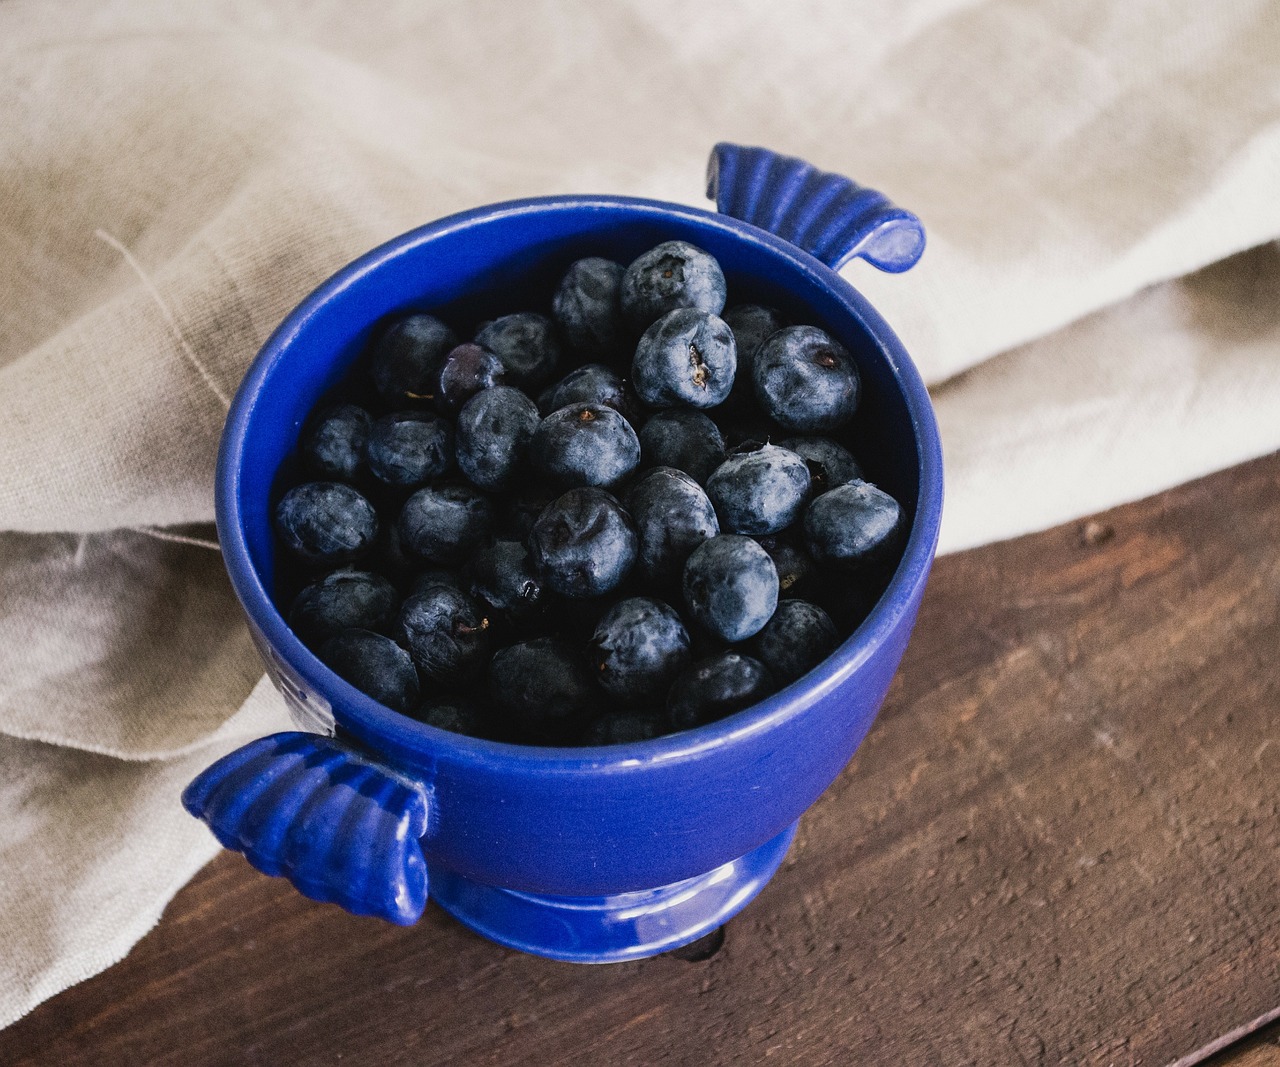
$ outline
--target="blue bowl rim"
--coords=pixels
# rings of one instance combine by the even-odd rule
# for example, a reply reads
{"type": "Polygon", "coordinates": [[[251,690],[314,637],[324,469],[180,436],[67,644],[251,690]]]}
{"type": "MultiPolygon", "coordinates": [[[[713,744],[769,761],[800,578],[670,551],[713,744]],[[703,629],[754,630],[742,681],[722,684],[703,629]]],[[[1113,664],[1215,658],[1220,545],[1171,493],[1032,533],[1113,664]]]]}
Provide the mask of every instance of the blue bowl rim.
{"type": "Polygon", "coordinates": [[[324,281],[291,311],[263,345],[242,381],[228,414],[219,450],[215,487],[215,516],[224,563],[244,609],[272,647],[313,689],[336,694],[344,709],[334,714],[338,726],[373,750],[404,750],[419,759],[447,750],[454,761],[512,772],[522,765],[532,773],[606,771],[698,758],[725,744],[775,728],[847,680],[894,632],[919,596],[934,557],[941,520],[943,486],[940,436],[926,386],[897,336],[870,303],[842,277],[807,252],[765,230],[725,214],[671,202],[625,196],[573,194],[500,201],[450,215],[405,232],[358,257],[324,281]],[[717,722],[645,741],[597,746],[566,747],[525,745],[474,738],[433,727],[386,708],[330,671],[292,632],[252,565],[242,523],[239,489],[243,444],[261,389],[283,353],[323,304],[373,274],[386,262],[440,236],[503,217],[550,211],[624,211],[666,222],[673,217],[730,232],[738,239],[763,246],[838,295],[876,342],[906,401],[919,454],[919,489],[914,521],[899,565],[867,618],[831,655],[809,673],[760,702],[717,722]]]}

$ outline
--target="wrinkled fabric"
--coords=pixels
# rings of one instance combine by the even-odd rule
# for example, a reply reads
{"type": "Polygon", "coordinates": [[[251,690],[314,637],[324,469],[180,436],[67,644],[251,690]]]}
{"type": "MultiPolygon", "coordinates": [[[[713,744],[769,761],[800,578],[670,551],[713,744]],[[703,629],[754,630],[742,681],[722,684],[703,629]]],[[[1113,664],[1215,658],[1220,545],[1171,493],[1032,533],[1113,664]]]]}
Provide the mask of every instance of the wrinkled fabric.
{"type": "Polygon", "coordinates": [[[292,305],[347,260],[412,226],[485,202],[540,194],[601,191],[704,205],[702,179],[708,149],[719,139],[771,146],[880,189],[924,220],[930,246],[911,273],[889,277],[857,261],[843,271],[898,331],[934,392],[948,465],[943,550],[969,547],[1065,521],[1280,447],[1280,67],[1280,12],[1269,2],[861,2],[686,4],[673,2],[270,4],[5,0],[0,22],[0,748],[0,1025],[116,960],[155,922],[168,899],[216,849],[176,802],[184,781],[234,743],[287,725],[281,702],[266,685],[212,540],[214,463],[226,407],[254,354],[292,305]]]}

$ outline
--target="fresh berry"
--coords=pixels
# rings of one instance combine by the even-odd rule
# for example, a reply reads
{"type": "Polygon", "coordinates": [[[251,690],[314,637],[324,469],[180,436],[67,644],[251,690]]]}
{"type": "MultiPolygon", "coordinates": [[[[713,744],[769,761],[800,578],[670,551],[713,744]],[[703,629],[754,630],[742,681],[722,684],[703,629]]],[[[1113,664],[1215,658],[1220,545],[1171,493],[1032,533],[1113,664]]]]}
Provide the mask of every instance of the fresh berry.
{"type": "Polygon", "coordinates": [[[637,394],[645,404],[661,408],[683,405],[701,409],[711,408],[723,402],[732,388],[736,367],[735,343],[730,329],[714,314],[694,308],[681,308],[664,315],[648,328],[638,343],[632,365],[632,378],[637,394]]]}
{"type": "Polygon", "coordinates": [[[626,269],[621,280],[620,299],[623,315],[634,331],[644,330],[662,316],[676,309],[689,308],[717,314],[724,308],[727,289],[723,272],[713,256],[685,241],[667,241],[640,255],[626,269]]]}
{"type": "Polygon", "coordinates": [[[754,406],[753,370],[755,354],[763,342],[787,325],[787,320],[774,308],[751,304],[743,304],[727,308],[721,316],[734,334],[736,346],[737,370],[733,389],[726,403],[736,409],[754,406]]]}
{"type": "Polygon", "coordinates": [[[443,686],[454,687],[473,680],[483,674],[489,653],[489,622],[480,603],[474,598],[451,586],[440,584],[429,587],[407,599],[402,606],[399,617],[400,635],[422,677],[443,686]]]}
{"type": "Polygon", "coordinates": [[[509,718],[520,734],[539,743],[569,743],[578,735],[586,718],[599,707],[600,696],[582,657],[563,641],[544,637],[516,644],[498,651],[491,660],[488,673],[490,696],[509,718]]]}
{"type": "Polygon", "coordinates": [[[423,406],[434,401],[439,387],[439,373],[445,357],[459,343],[456,335],[442,322],[428,314],[417,314],[397,322],[382,336],[373,349],[372,360],[372,378],[380,396],[392,408],[423,406]]]}
{"type": "Polygon", "coordinates": [[[667,466],[683,471],[700,484],[705,485],[708,477],[725,459],[725,447],[721,432],[710,418],[701,412],[682,408],[673,408],[656,413],[647,420],[639,432],[643,465],[650,467],[667,466]]]}
{"type": "Polygon", "coordinates": [[[343,679],[375,700],[396,711],[410,713],[419,702],[419,679],[409,653],[386,636],[362,629],[349,629],[325,641],[318,653],[320,659],[343,679]]]}
{"type": "Polygon", "coordinates": [[[787,684],[799,678],[816,666],[834,650],[839,642],[837,630],[829,615],[821,607],[802,600],[789,599],[780,601],[774,615],[753,641],[754,653],[771,671],[780,684],[787,684]]]}
{"type": "Polygon", "coordinates": [[[482,390],[503,384],[505,377],[505,367],[501,360],[486,348],[474,343],[464,343],[451,350],[443,361],[439,374],[439,389],[436,396],[436,407],[444,414],[455,414],[473,396],[482,390]]]}
{"type": "Polygon", "coordinates": [[[860,376],[849,352],[822,329],[812,326],[792,326],[775,333],[757,350],[753,371],[753,379],[757,401],[764,412],[792,432],[809,434],[824,433],[846,424],[853,416],[860,396],[860,376]]]}
{"type": "Polygon", "coordinates": [[[485,324],[476,334],[474,341],[496,355],[504,365],[507,378],[512,384],[527,388],[535,388],[552,380],[561,361],[561,347],[556,337],[553,323],[546,316],[531,312],[523,312],[504,316],[485,324]]]}
{"type": "Polygon", "coordinates": [[[904,513],[895,499],[875,486],[864,481],[853,481],[829,491],[811,501],[804,518],[804,532],[807,551],[820,564],[855,568],[883,562],[899,544],[905,525],[904,513]]]}
{"type": "Polygon", "coordinates": [[[380,631],[389,626],[395,614],[399,598],[394,586],[382,576],[369,572],[340,569],[304,587],[295,598],[289,610],[289,624],[303,642],[314,648],[347,629],[380,631]]]}
{"type": "Polygon", "coordinates": [[[498,386],[481,391],[467,401],[459,413],[456,430],[456,449],[458,466],[466,477],[479,488],[495,491],[510,487],[517,478],[539,422],[537,407],[524,393],[512,387],[498,386]]]}
{"type": "Polygon", "coordinates": [[[640,460],[640,443],[628,420],[613,408],[589,404],[571,404],[556,411],[542,420],[533,438],[531,450],[536,465],[556,485],[565,488],[612,485],[635,469],[640,460]]]}
{"type": "Polygon", "coordinates": [[[405,502],[398,521],[400,536],[405,550],[423,561],[448,565],[459,563],[477,546],[488,539],[493,525],[493,512],[491,502],[477,490],[464,486],[430,486],[417,491],[405,502]]]}
{"type": "Polygon", "coordinates": [[[373,426],[366,443],[366,458],[370,472],[383,483],[404,488],[422,486],[447,471],[454,460],[454,433],[451,425],[442,418],[426,412],[406,411],[383,416],[373,426]]]}
{"type": "Polygon", "coordinates": [[[522,622],[535,616],[543,605],[542,584],[534,570],[525,545],[519,542],[499,540],[475,553],[470,564],[471,590],[474,595],[516,622],[522,622]]]}
{"type": "Polygon", "coordinates": [[[560,595],[573,598],[586,598],[599,596],[618,586],[630,571],[636,559],[637,537],[630,517],[614,497],[599,488],[585,487],[570,490],[547,506],[534,524],[529,537],[530,556],[545,585],[560,595]]]}
{"type": "Polygon", "coordinates": [[[442,567],[429,567],[417,572],[409,584],[408,595],[414,595],[424,591],[434,585],[446,585],[463,591],[467,584],[456,570],[442,567]]]}
{"type": "Polygon", "coordinates": [[[656,587],[665,588],[678,582],[689,555],[702,543],[720,532],[717,516],[705,492],[688,474],[670,467],[658,467],[636,482],[627,496],[627,503],[639,540],[637,565],[642,576],[656,587]]]}
{"type": "Polygon", "coordinates": [[[604,258],[592,257],[576,261],[570,266],[552,300],[553,316],[570,348],[580,356],[597,359],[611,355],[622,347],[624,333],[619,296],[624,269],[621,264],[604,258]]]}
{"type": "Polygon", "coordinates": [[[304,461],[312,473],[323,479],[349,482],[357,480],[363,469],[365,444],[373,424],[373,418],[367,411],[353,404],[341,404],[328,410],[313,423],[300,442],[300,450],[304,461]]]}
{"type": "Polygon", "coordinates": [[[731,643],[751,637],[762,629],[774,612],[778,597],[778,575],[767,552],[750,537],[723,533],[706,541],[691,554],[685,565],[683,576],[684,599],[691,616],[712,635],[731,643]]]}
{"type": "Polygon", "coordinates": [[[667,712],[672,727],[677,730],[685,730],[716,721],[758,702],[774,690],[774,681],[767,667],[752,657],[733,651],[727,651],[697,661],[680,675],[673,684],[667,698],[667,712]]]}
{"type": "Polygon", "coordinates": [[[275,527],[284,545],[296,556],[309,563],[336,566],[356,560],[370,550],[378,534],[378,519],[374,507],[361,493],[342,483],[317,481],[305,483],[288,490],[275,509],[275,527]]]}
{"type": "Polygon", "coordinates": [[[775,533],[791,525],[798,517],[810,491],[810,473],[807,463],[795,453],[777,446],[750,442],[734,450],[707,481],[707,493],[726,532],[757,535],[775,533]]]}
{"type": "Polygon", "coordinates": [[[678,614],[669,606],[661,601],[646,597],[634,597],[617,602],[600,620],[592,637],[597,681],[613,696],[630,704],[651,703],[663,697],[674,679],[690,661],[690,637],[678,614]]]}
{"type": "Polygon", "coordinates": [[[420,706],[412,715],[415,719],[433,727],[472,737],[484,737],[489,731],[489,721],[484,707],[477,701],[463,697],[455,697],[450,699],[429,701],[420,706]]]}
{"type": "Polygon", "coordinates": [[[780,535],[768,535],[757,539],[772,559],[778,574],[780,595],[795,596],[802,595],[818,581],[818,570],[814,562],[797,542],[798,531],[780,535]]]}
{"type": "Polygon", "coordinates": [[[635,415],[633,399],[629,394],[624,381],[615,371],[599,363],[592,363],[580,367],[572,371],[545,392],[545,401],[540,397],[539,410],[547,414],[571,404],[587,404],[608,406],[630,419],[635,415]]]}
{"type": "Polygon", "coordinates": [[[851,453],[837,442],[821,437],[791,437],[778,441],[779,445],[799,454],[809,464],[814,494],[819,495],[837,486],[863,477],[861,468],[851,453]]]}
{"type": "Polygon", "coordinates": [[[583,745],[627,744],[652,739],[666,733],[668,728],[666,718],[662,712],[650,711],[625,711],[606,713],[593,720],[588,726],[582,738],[583,745]]]}

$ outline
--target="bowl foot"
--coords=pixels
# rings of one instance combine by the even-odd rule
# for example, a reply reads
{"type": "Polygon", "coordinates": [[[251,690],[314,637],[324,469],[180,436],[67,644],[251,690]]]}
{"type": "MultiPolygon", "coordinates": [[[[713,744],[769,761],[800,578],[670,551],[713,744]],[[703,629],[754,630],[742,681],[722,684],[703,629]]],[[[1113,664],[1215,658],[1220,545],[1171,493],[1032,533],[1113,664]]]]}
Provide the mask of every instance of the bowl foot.
{"type": "Polygon", "coordinates": [[[774,838],[745,855],[704,874],[658,888],[607,896],[575,897],[525,893],[475,882],[429,864],[430,897],[463,925],[500,944],[546,958],[583,963],[619,962],[653,956],[695,941],[727,921],[755,897],[779,866],[797,832],[795,823],[774,838]]]}

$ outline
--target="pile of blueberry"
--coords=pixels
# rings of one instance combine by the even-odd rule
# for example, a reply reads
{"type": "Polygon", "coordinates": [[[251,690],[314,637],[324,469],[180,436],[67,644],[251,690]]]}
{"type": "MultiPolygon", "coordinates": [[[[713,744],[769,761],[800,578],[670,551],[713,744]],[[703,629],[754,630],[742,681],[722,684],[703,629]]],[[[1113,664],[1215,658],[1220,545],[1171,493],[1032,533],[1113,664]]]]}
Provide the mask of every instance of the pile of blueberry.
{"type": "Polygon", "coordinates": [[[755,703],[814,668],[862,618],[897,560],[907,521],[897,501],[863,478],[858,462],[837,439],[858,408],[862,382],[848,350],[816,325],[790,325],[775,309],[746,303],[727,308],[725,276],[715,258],[689,243],[669,240],[628,265],[590,257],[570,265],[546,315],[519,311],[483,324],[467,343],[431,314],[411,314],[384,328],[344,384],[344,402],[314,412],[299,441],[299,470],[275,508],[276,532],[288,558],[279,592],[293,630],[339,676],[396,711],[451,731],[530,744],[603,744],[641,740],[711,722],[755,703]]]}

